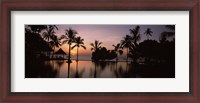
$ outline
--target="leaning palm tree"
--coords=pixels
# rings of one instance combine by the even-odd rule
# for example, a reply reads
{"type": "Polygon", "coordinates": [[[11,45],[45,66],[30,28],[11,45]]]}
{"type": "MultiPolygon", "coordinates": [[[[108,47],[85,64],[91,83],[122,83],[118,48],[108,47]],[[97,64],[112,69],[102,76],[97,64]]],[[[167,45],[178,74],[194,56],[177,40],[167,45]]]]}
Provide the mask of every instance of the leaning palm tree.
{"type": "Polygon", "coordinates": [[[70,54],[71,50],[71,46],[72,44],[75,40],[76,34],[78,34],[77,31],[70,28],[68,30],[67,28],[64,36],[63,34],[60,38],[60,39],[64,39],[62,43],[63,44],[67,43],[69,46],[69,50],[68,48],[69,51],[68,62],[72,61],[70,60],[71,56],[71,52],[70,54]]]}
{"type": "Polygon", "coordinates": [[[83,47],[81,48],[86,49],[85,45],[84,47],[84,42],[83,41],[85,40],[80,37],[76,37],[74,43],[75,41],[75,45],[71,47],[73,48],[72,49],[76,47],[77,47],[77,62],[78,60],[78,51],[79,47],[83,47]]]}
{"type": "Polygon", "coordinates": [[[121,56],[123,52],[124,51],[120,50],[121,47],[119,46],[121,46],[119,42],[117,45],[112,45],[114,48],[115,53],[116,51],[117,56],[116,57],[116,61],[118,61],[118,52],[121,56]]]}
{"type": "Polygon", "coordinates": [[[127,48],[127,60],[125,61],[128,61],[129,48],[131,48],[133,46],[132,41],[132,37],[130,35],[126,35],[123,39],[122,41],[121,39],[121,47],[123,48],[127,48]]]}
{"type": "Polygon", "coordinates": [[[147,28],[147,29],[144,33],[147,37],[148,40],[150,35],[151,37],[153,32],[150,28],[147,28]]]}
{"type": "Polygon", "coordinates": [[[94,41],[96,42],[89,44],[92,46],[91,50],[94,51],[92,50],[96,51],[96,50],[101,48],[101,46],[99,46],[103,43],[101,42],[100,42],[97,40],[94,41]]]}

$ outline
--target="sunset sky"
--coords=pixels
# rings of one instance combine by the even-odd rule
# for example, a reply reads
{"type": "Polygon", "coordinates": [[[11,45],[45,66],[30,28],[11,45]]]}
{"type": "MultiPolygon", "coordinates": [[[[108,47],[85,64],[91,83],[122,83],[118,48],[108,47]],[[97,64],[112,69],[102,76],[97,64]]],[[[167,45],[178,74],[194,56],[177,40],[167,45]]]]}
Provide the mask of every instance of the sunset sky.
{"type": "MultiPolygon", "coordinates": [[[[107,25],[109,24],[103,25],[93,25],[95,24],[89,25],[81,24],[71,25],[67,24],[69,25],[57,25],[58,29],[59,30],[55,30],[55,35],[57,35],[59,37],[65,34],[66,29],[68,29],[70,28],[77,31],[78,32],[77,36],[79,36],[84,39],[84,43],[87,49],[85,51],[83,48],[79,48],[79,56],[81,60],[81,56],[91,58],[91,54],[92,54],[90,43],[94,43],[95,40],[98,40],[103,43],[100,45],[103,47],[105,47],[110,50],[112,50],[114,49],[112,45],[114,44],[115,45],[121,41],[125,35],[130,34],[129,29],[132,29],[136,27],[138,25],[107,25]]],[[[165,26],[166,25],[139,25],[140,27],[141,40],[138,42],[141,42],[148,38],[144,34],[145,30],[148,28],[150,28],[153,32],[152,36],[149,39],[155,40],[159,40],[159,38],[162,32],[167,30],[165,26]]],[[[60,47],[68,54],[68,46],[69,45],[65,44],[60,47]]],[[[71,51],[72,55],[72,57],[73,59],[76,55],[76,48],[75,48],[71,51]]],[[[126,53],[125,50],[123,55],[125,56],[126,53]]],[[[60,48],[56,48],[56,52],[58,49],[60,48]]]]}
{"type": "MultiPolygon", "coordinates": [[[[85,46],[88,48],[85,50],[81,48],[78,50],[80,50],[80,54],[78,55],[91,55],[91,48],[90,43],[92,43],[96,40],[100,40],[99,41],[104,43],[102,43],[102,47],[106,47],[108,49],[113,49],[113,46],[111,45],[119,43],[126,34],[130,34],[129,31],[129,29],[131,29],[135,28],[136,25],[57,25],[57,26],[59,30],[55,31],[58,37],[64,34],[65,34],[65,30],[71,28],[74,30],[76,30],[78,32],[77,36],[79,36],[83,38],[84,40],[85,46]]],[[[140,34],[141,32],[141,39],[140,41],[147,39],[146,35],[144,35],[144,33],[147,28],[151,28],[151,29],[153,32],[152,38],[151,36],[150,39],[157,40],[159,39],[160,34],[164,31],[166,31],[165,25],[139,25],[141,29],[140,34]]],[[[68,49],[68,47],[67,45],[63,45],[62,48],[66,53],[68,49]]],[[[73,55],[77,54],[75,53],[76,49],[72,50],[73,55]]]]}

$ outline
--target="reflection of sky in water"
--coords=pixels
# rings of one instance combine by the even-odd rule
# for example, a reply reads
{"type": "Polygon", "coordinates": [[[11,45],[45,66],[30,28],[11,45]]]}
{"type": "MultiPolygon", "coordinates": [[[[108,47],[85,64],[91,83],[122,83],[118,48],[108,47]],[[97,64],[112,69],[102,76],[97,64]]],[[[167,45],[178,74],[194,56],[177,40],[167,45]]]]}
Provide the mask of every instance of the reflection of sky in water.
{"type": "Polygon", "coordinates": [[[72,78],[76,77],[87,78],[95,78],[93,77],[102,78],[116,78],[114,77],[119,76],[118,73],[119,71],[123,73],[122,71],[126,71],[127,63],[125,62],[118,62],[117,64],[114,62],[104,62],[96,63],[89,61],[80,61],[79,60],[78,65],[76,61],[74,61],[70,64],[70,68],[68,68],[68,63],[65,62],[67,61],[59,60],[53,60],[55,61],[50,61],[50,64],[48,60],[47,62],[46,60],[45,65],[49,65],[51,66],[53,70],[57,70],[57,74],[56,77],[59,78],[67,78],[68,76],[68,70],[69,72],[69,77],[72,78]]]}
{"type": "Polygon", "coordinates": [[[33,64],[26,68],[26,78],[175,78],[175,64],[171,63],[159,63],[157,64],[153,63],[147,64],[149,63],[140,63],[138,64],[129,62],[119,61],[117,62],[113,61],[95,62],[95,63],[91,61],[80,61],[77,63],[76,61],[72,61],[72,63],[70,63],[70,67],[69,64],[65,61],[67,60],[50,60],[52,61],[38,62],[33,64]]]}

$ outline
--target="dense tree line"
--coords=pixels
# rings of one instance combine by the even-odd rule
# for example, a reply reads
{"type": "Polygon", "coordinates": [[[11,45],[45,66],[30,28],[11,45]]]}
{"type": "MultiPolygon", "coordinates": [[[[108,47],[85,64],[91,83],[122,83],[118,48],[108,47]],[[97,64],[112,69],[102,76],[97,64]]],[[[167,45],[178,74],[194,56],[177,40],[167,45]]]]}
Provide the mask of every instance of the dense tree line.
{"type": "MultiPolygon", "coordinates": [[[[170,37],[174,38],[175,32],[175,26],[173,25],[168,25],[165,27],[169,30],[167,31],[163,31],[161,34],[159,41],[149,39],[151,38],[149,37],[153,35],[153,31],[149,28],[147,28],[145,32],[143,34],[147,36],[147,39],[141,42],[141,38],[142,32],[141,34],[140,26],[135,26],[135,28],[131,29],[129,29],[130,34],[125,35],[119,43],[115,45],[113,45],[113,50],[109,50],[105,47],[102,47],[102,42],[95,40],[94,43],[91,43],[92,57],[90,58],[94,61],[102,61],[116,59],[117,62],[118,60],[118,56],[123,54],[124,50],[126,53],[126,61],[129,61],[129,57],[133,62],[137,62],[139,58],[145,58],[145,62],[149,62],[153,61],[160,62],[167,62],[174,61],[175,59],[175,39],[169,40],[170,37]]],[[[59,47],[64,44],[68,44],[68,61],[71,61],[71,50],[77,47],[77,56],[76,60],[78,60],[78,56],[79,50],[78,50],[80,47],[84,49],[87,49],[84,45],[84,39],[79,36],[77,31],[70,28],[66,29],[64,34],[62,36],[58,37],[56,34],[56,30],[59,28],[55,25],[28,25],[25,29],[25,44],[26,48],[25,50],[27,59],[28,58],[32,56],[33,58],[35,53],[39,53],[42,51],[52,51],[54,55],[55,47],[59,48],[59,47]]]]}
{"type": "Polygon", "coordinates": [[[90,49],[93,51],[92,54],[92,60],[95,61],[101,61],[110,60],[116,58],[116,61],[118,61],[118,54],[122,55],[121,54],[123,53],[123,49],[127,49],[125,50],[127,54],[126,62],[127,61],[129,61],[129,57],[133,62],[137,63],[139,58],[143,58],[145,63],[152,63],[150,62],[159,63],[164,63],[175,62],[175,41],[174,37],[175,33],[175,25],[166,25],[166,29],[167,27],[168,31],[163,31],[160,36],[159,41],[149,39],[151,38],[149,37],[153,35],[153,31],[149,28],[147,28],[145,32],[143,34],[147,36],[147,39],[141,42],[139,42],[141,39],[141,33],[140,26],[136,26],[135,28],[131,29],[129,29],[130,33],[131,34],[124,35],[126,36],[122,38],[121,42],[115,45],[113,45],[114,49],[112,50],[108,50],[104,47],[102,48],[101,46],[102,42],[101,42],[97,40],[96,39],[94,43],[91,43],[92,48],[90,49]],[[174,39],[170,40],[170,38],[171,37],[174,39]]]}

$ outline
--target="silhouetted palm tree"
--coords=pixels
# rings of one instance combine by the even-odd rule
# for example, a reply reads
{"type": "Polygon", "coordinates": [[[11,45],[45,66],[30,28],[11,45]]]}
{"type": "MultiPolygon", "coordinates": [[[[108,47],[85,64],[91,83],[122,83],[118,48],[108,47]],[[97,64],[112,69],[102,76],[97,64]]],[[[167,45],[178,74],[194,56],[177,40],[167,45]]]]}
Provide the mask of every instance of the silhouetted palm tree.
{"type": "Polygon", "coordinates": [[[126,35],[123,39],[122,41],[121,39],[121,47],[123,48],[127,48],[127,60],[125,61],[128,61],[129,48],[132,46],[132,39],[130,35],[126,35]]]}
{"type": "Polygon", "coordinates": [[[49,42],[52,35],[55,35],[55,31],[53,30],[57,29],[58,30],[57,26],[53,25],[49,25],[51,26],[47,26],[45,33],[44,31],[42,35],[45,41],[46,40],[49,42]]]}
{"type": "Polygon", "coordinates": [[[71,56],[71,55],[70,51],[71,53],[71,46],[74,41],[75,41],[75,36],[76,38],[77,31],[74,30],[70,28],[68,29],[66,29],[65,35],[62,35],[60,39],[64,39],[63,44],[67,43],[69,46],[69,51],[68,62],[72,61],[70,60],[71,56]]]}
{"type": "MultiPolygon", "coordinates": [[[[130,30],[130,34],[132,34],[131,37],[131,41],[133,41],[129,44],[131,44],[129,48],[130,50],[129,51],[129,55],[128,53],[129,57],[133,54],[134,54],[134,51],[135,53],[137,46],[138,48],[138,41],[141,39],[140,34],[140,26],[136,26],[136,27],[132,29],[128,29],[130,30]]],[[[134,56],[134,58],[135,58],[135,57],[134,56]]]]}
{"type": "Polygon", "coordinates": [[[170,31],[165,31],[161,33],[160,40],[160,41],[164,41],[169,37],[173,37],[175,34],[175,25],[166,25],[165,27],[170,31]]]}
{"type": "MultiPolygon", "coordinates": [[[[57,41],[55,39],[58,39],[57,36],[55,36],[55,31],[54,31],[56,29],[58,30],[57,26],[56,25],[50,25],[46,27],[46,31],[45,32],[43,32],[43,34],[42,34],[44,40],[47,40],[48,43],[49,43],[50,47],[54,47],[55,45],[54,44],[56,44],[55,42],[57,41]],[[54,40],[53,40],[54,39],[54,40]],[[53,45],[53,46],[52,46],[53,45]]],[[[55,50],[55,49],[52,49],[55,50]]],[[[58,41],[58,40],[57,40],[58,41]]],[[[54,52],[54,51],[53,52],[54,52]]],[[[50,55],[50,54],[49,54],[50,55]]]]}
{"type": "Polygon", "coordinates": [[[51,35],[50,39],[51,37],[50,45],[53,49],[53,54],[54,56],[55,48],[56,47],[57,47],[61,46],[61,42],[60,41],[56,35],[51,35]]]}
{"type": "Polygon", "coordinates": [[[78,48],[81,47],[84,49],[86,49],[85,45],[84,47],[84,42],[83,41],[85,40],[80,37],[76,37],[78,38],[75,38],[75,42],[74,40],[75,44],[76,45],[72,46],[72,49],[76,47],[77,47],[77,62],[78,60],[78,48]]]}
{"type": "Polygon", "coordinates": [[[153,31],[149,28],[148,27],[144,34],[148,37],[146,38],[149,39],[149,36],[152,36],[153,31]]]}
{"type": "Polygon", "coordinates": [[[100,42],[97,40],[94,41],[96,42],[89,44],[93,47],[90,49],[96,51],[96,50],[101,48],[101,46],[99,46],[103,43],[101,42],[100,42]]]}
{"type": "Polygon", "coordinates": [[[123,51],[119,49],[121,49],[120,45],[121,46],[119,42],[117,45],[112,45],[114,48],[115,53],[116,51],[117,56],[116,57],[116,61],[118,61],[118,52],[121,56],[123,53],[123,51]]]}
{"type": "Polygon", "coordinates": [[[131,39],[132,40],[134,45],[133,44],[132,49],[133,49],[137,48],[135,47],[138,46],[137,42],[139,41],[141,37],[140,36],[140,26],[137,26],[133,29],[128,29],[130,30],[130,34],[132,34],[131,39]]]}

